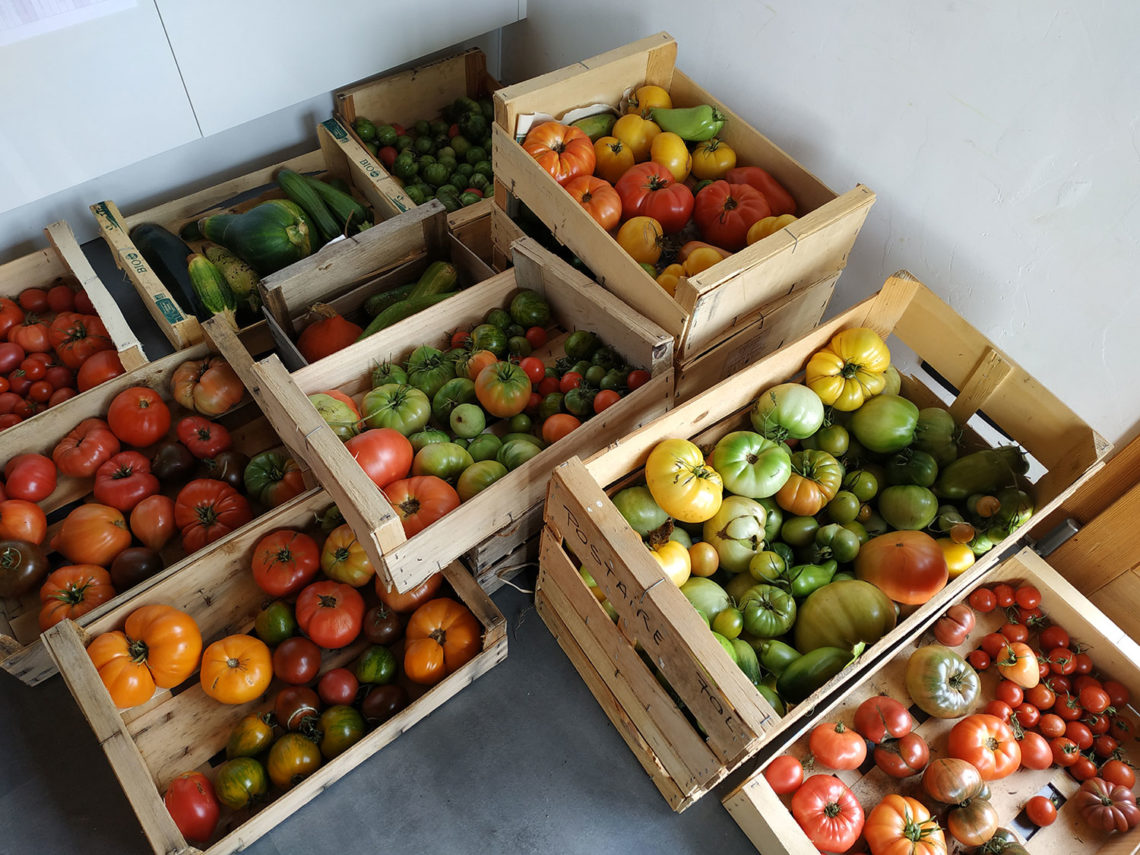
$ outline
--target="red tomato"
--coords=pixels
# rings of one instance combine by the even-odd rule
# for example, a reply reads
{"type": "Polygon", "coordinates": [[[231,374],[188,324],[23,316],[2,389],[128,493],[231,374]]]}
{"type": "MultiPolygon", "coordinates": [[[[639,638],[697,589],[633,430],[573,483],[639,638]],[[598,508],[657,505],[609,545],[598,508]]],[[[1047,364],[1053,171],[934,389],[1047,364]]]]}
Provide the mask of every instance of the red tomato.
{"type": "MultiPolygon", "coordinates": [[[[581,175],[567,181],[563,186],[571,196],[603,229],[610,231],[618,225],[622,218],[623,200],[608,181],[592,175],[581,175]]],[[[693,195],[689,192],[689,199],[693,195]]]]}
{"type": "Polygon", "coordinates": [[[328,706],[339,705],[351,705],[355,699],[359,688],[359,683],[352,671],[344,667],[331,670],[322,675],[317,685],[317,692],[322,702],[328,706]]]}
{"type": "Polygon", "coordinates": [[[136,451],[121,451],[105,461],[96,471],[93,494],[96,501],[102,504],[111,506],[124,513],[128,513],[144,499],[159,492],[159,480],[150,472],[150,461],[146,456],[136,451]]]}
{"type": "Polygon", "coordinates": [[[1118,759],[1111,759],[1100,768],[1100,777],[1111,783],[1131,789],[1135,784],[1135,773],[1131,766],[1118,759]]]}
{"type": "Polygon", "coordinates": [[[1119,682],[1115,680],[1107,680],[1103,682],[1103,687],[1108,694],[1110,699],[1111,705],[1119,710],[1129,703],[1130,699],[1130,693],[1129,689],[1119,682]]]}
{"type": "Polygon", "coordinates": [[[400,517],[406,536],[410,538],[460,505],[460,499],[454,488],[442,479],[431,475],[422,475],[396,481],[386,486],[383,491],[386,497],[400,517]]]}
{"type": "Polygon", "coordinates": [[[1053,708],[1053,712],[1066,721],[1075,721],[1079,719],[1084,712],[1077,698],[1069,693],[1063,695],[1059,695],[1053,708]]]}
{"type": "Polygon", "coordinates": [[[16,302],[6,297],[0,299],[0,337],[6,338],[12,327],[22,322],[25,316],[23,311],[16,302]]]}
{"type": "Polygon", "coordinates": [[[1045,681],[1049,688],[1058,696],[1068,694],[1070,689],[1070,681],[1066,676],[1055,674],[1051,674],[1045,681]]]}
{"type": "Polygon", "coordinates": [[[986,671],[990,666],[991,662],[991,658],[985,650],[978,648],[968,654],[966,658],[969,664],[977,671],[986,671]]]}
{"type": "Polygon", "coordinates": [[[537,326],[529,327],[525,332],[525,337],[533,349],[537,350],[546,344],[547,340],[547,334],[544,328],[537,326]]]}
{"type": "Polygon", "coordinates": [[[47,498],[55,489],[57,482],[57,470],[52,460],[44,455],[36,453],[24,453],[15,456],[8,461],[4,468],[5,488],[8,497],[34,502],[38,502],[47,498]]]}
{"type": "Polygon", "coordinates": [[[26,373],[22,368],[18,368],[8,374],[7,378],[10,390],[18,396],[22,396],[26,394],[33,381],[27,377],[26,373]]]}
{"type": "Polygon", "coordinates": [[[46,296],[48,305],[51,311],[58,313],[70,311],[74,311],[76,294],[74,290],[69,286],[65,284],[60,284],[48,289],[46,296]]]}
{"type": "Polygon", "coordinates": [[[1041,647],[1046,650],[1051,650],[1057,648],[1069,647],[1071,639],[1068,632],[1064,628],[1054,624],[1042,630],[1039,637],[1039,642],[1041,647]]]}
{"type": "Polygon", "coordinates": [[[651,375],[647,370],[641,369],[636,369],[631,371],[627,380],[628,388],[632,391],[644,385],[651,379],[651,375]]]}
{"type": "Polygon", "coordinates": [[[1075,780],[1082,782],[1088,780],[1097,776],[1097,767],[1095,762],[1090,758],[1080,754],[1068,770],[1075,780]]]}
{"type": "Polygon", "coordinates": [[[351,438],[345,443],[346,447],[372,481],[381,489],[402,478],[406,477],[411,468],[414,455],[411,444],[407,438],[392,428],[380,428],[367,430],[351,438]]]}
{"type": "Polygon", "coordinates": [[[285,597],[296,593],[312,581],[320,568],[320,549],[315,541],[308,534],[288,529],[281,529],[265,535],[254,548],[251,565],[254,582],[264,591],[272,597],[285,597]]]}
{"type": "Polygon", "coordinates": [[[555,393],[560,392],[560,380],[556,377],[544,376],[539,383],[537,389],[538,394],[542,397],[555,393]]]}
{"type": "Polygon", "coordinates": [[[1048,826],[1054,822],[1057,816],[1057,809],[1053,802],[1045,796],[1037,795],[1029,799],[1025,807],[1026,813],[1031,822],[1040,827],[1048,826]]]}
{"type": "Polygon", "coordinates": [[[899,738],[912,730],[916,723],[905,705],[890,696],[876,695],[863,701],[856,710],[853,719],[853,725],[857,732],[876,745],[888,738],[899,738]]]}
{"type": "Polygon", "coordinates": [[[1032,731],[1024,731],[1020,741],[1022,756],[1022,767],[1033,770],[1043,770],[1049,768],[1053,763],[1052,751],[1048,741],[1039,733],[1032,731]]]}
{"type": "Polygon", "coordinates": [[[8,333],[8,340],[22,347],[28,353],[41,352],[45,353],[51,350],[51,342],[47,324],[35,321],[29,316],[23,322],[12,327],[8,333]]]}
{"type": "Polygon", "coordinates": [[[321,663],[321,649],[312,641],[306,638],[295,636],[284,640],[274,650],[272,658],[274,674],[284,682],[293,685],[307,684],[317,677],[321,663]]]}
{"type": "Polygon", "coordinates": [[[874,747],[873,755],[876,766],[890,776],[896,778],[905,778],[922,772],[930,761],[930,751],[927,742],[916,732],[911,731],[900,738],[887,740],[874,747]]]}
{"type": "Polygon", "coordinates": [[[114,344],[98,315],[75,312],[62,312],[52,320],[49,330],[50,342],[64,365],[76,371],[85,360],[100,351],[114,348],[114,344]]]}
{"type": "Polygon", "coordinates": [[[779,216],[785,214],[796,214],[796,202],[790,193],[769,173],[760,167],[754,166],[734,167],[726,173],[725,178],[732,183],[740,183],[749,185],[761,192],[770,206],[772,216],[779,216]]]}
{"type": "Polygon", "coordinates": [[[826,767],[838,770],[848,770],[857,769],[866,758],[866,743],[864,737],[858,732],[848,728],[841,722],[826,722],[816,726],[811,732],[809,739],[809,747],[815,759],[826,767]]]}
{"type": "Polygon", "coordinates": [[[198,459],[212,458],[232,447],[232,439],[229,432],[224,426],[197,415],[191,415],[181,419],[176,428],[176,434],[180,442],[198,459]]]}
{"type": "MultiPolygon", "coordinates": [[[[7,374],[16,369],[26,356],[24,350],[14,343],[4,341],[0,343],[0,373],[7,375],[7,374]]],[[[0,317],[2,317],[2,312],[0,312],[0,317]]],[[[0,332],[0,337],[4,334],[0,332]]]]}
{"type": "Polygon", "coordinates": [[[180,530],[184,552],[191,553],[224,536],[253,519],[247,499],[224,482],[211,479],[196,479],[184,486],[177,495],[175,502],[174,517],[175,524],[180,530]]]}
{"type": "Polygon", "coordinates": [[[34,382],[40,380],[46,375],[47,369],[47,365],[41,360],[28,357],[20,365],[20,369],[24,372],[24,376],[34,382]]]}
{"type": "Polygon", "coordinates": [[[618,402],[621,396],[617,391],[610,389],[606,389],[598,392],[594,399],[593,408],[595,413],[600,413],[618,402]]]}
{"type": "Polygon", "coordinates": [[[457,330],[451,334],[450,341],[450,347],[454,349],[468,346],[471,341],[471,335],[469,331],[457,330]]]}
{"type": "Polygon", "coordinates": [[[77,395],[75,388],[66,387],[61,388],[57,388],[52,394],[48,401],[48,407],[54,406],[77,395]]]}
{"type": "Polygon", "coordinates": [[[746,184],[730,184],[726,181],[718,180],[704,187],[697,195],[693,209],[693,217],[704,240],[730,251],[741,249],[746,245],[747,232],[754,223],[771,215],[770,205],[761,192],[746,184]]]}
{"type": "Polygon", "coordinates": [[[1113,737],[1107,734],[1097,736],[1094,740],[1093,745],[1094,753],[1098,756],[1104,758],[1110,758],[1119,746],[1119,742],[1113,737]]]}
{"type": "Polygon", "coordinates": [[[169,408],[156,391],[144,386],[135,386],[120,392],[113,400],[108,410],[107,421],[113,433],[123,442],[140,448],[152,445],[164,437],[171,426],[171,414],[169,408]]]}
{"type": "Polygon", "coordinates": [[[1110,718],[1105,714],[1093,714],[1082,719],[1089,727],[1094,736],[1108,733],[1110,726],[1110,718]]]}
{"type": "Polygon", "coordinates": [[[863,809],[858,799],[839,778],[827,775],[812,775],[795,792],[791,800],[792,814],[816,847],[829,852],[846,852],[857,840],[863,828],[865,817],[863,809]]]}
{"type": "Polygon", "coordinates": [[[621,219],[626,220],[638,216],[649,216],[660,223],[665,234],[675,234],[683,229],[694,212],[694,198],[692,192],[685,184],[678,182],[667,168],[653,161],[647,161],[628,168],[614,186],[621,201],[621,219]]]}
{"type": "Polygon", "coordinates": [[[1110,706],[1111,702],[1108,692],[1104,689],[1098,686],[1086,686],[1079,690],[1079,701],[1086,711],[1096,714],[1102,713],[1110,706]]]}
{"type": "Polygon", "coordinates": [[[533,386],[539,384],[545,377],[545,365],[541,359],[531,356],[523,358],[519,363],[519,367],[526,373],[533,386]]]}
{"type": "Polygon", "coordinates": [[[983,637],[978,645],[988,654],[991,659],[1001,653],[1009,643],[1008,639],[1001,633],[990,633],[983,637]]]}
{"type": "Polygon", "coordinates": [[[764,777],[777,795],[793,793],[802,785],[804,778],[804,771],[801,762],[794,757],[787,755],[782,755],[773,759],[764,770],[764,777]]]}
{"type": "Polygon", "coordinates": [[[1002,608],[1007,608],[1012,606],[1016,603],[1014,587],[1006,583],[998,583],[993,589],[998,606],[1002,608]]]}
{"type": "Polygon", "coordinates": [[[360,634],[365,606],[363,598],[357,590],[346,584],[326,580],[312,583],[303,589],[298,596],[296,604],[296,617],[299,627],[308,637],[321,646],[330,649],[337,649],[347,646],[360,634]]]}
{"type": "Polygon", "coordinates": [[[57,443],[52,453],[53,460],[62,474],[75,477],[91,477],[103,463],[119,452],[120,444],[118,439],[103,420],[89,417],[81,422],[61,440],[57,443]]]}
{"type": "Polygon", "coordinates": [[[44,313],[50,308],[47,296],[47,292],[43,289],[37,288],[26,288],[18,294],[17,301],[20,307],[26,312],[44,313]]]}
{"type": "Polygon", "coordinates": [[[1047,713],[1042,715],[1038,723],[1038,730],[1044,736],[1051,739],[1062,736],[1065,732],[1066,726],[1066,722],[1057,715],[1053,713],[1047,713]]]}
{"type": "Polygon", "coordinates": [[[991,589],[984,587],[979,587],[970,594],[968,600],[969,605],[976,611],[980,613],[988,613],[994,609],[997,604],[996,597],[991,589]]]}
{"type": "Polygon", "coordinates": [[[1080,674],[1090,674],[1093,669],[1093,663],[1091,657],[1087,654],[1083,652],[1078,652],[1075,658],[1075,673],[1080,674]]]}
{"type": "Polygon", "coordinates": [[[53,390],[65,387],[74,387],[76,383],[75,375],[72,371],[64,366],[58,365],[54,365],[47,368],[44,379],[51,384],[53,390]]]}
{"type": "Polygon", "coordinates": [[[1085,751],[1092,747],[1094,741],[1092,733],[1088,726],[1078,721],[1069,721],[1066,726],[1065,736],[1074,742],[1080,750],[1085,751]]]}
{"type": "Polygon", "coordinates": [[[896,602],[915,605],[925,603],[946,585],[948,577],[948,568],[941,549],[933,538],[921,531],[893,531],[872,538],[862,546],[855,560],[855,571],[858,578],[872,583],[896,602]]]}
{"type": "Polygon", "coordinates": [[[568,372],[561,377],[559,387],[559,391],[564,394],[579,386],[583,379],[582,375],[576,372],[568,372]]]}
{"type": "Polygon", "coordinates": [[[580,426],[581,422],[578,418],[570,414],[558,413],[547,418],[542,424],[542,439],[548,443],[556,442],[580,426]]]}
{"type": "Polygon", "coordinates": [[[1017,623],[1007,623],[1001,627],[1000,632],[1009,642],[1019,642],[1023,643],[1027,641],[1029,634],[1028,627],[1023,624],[1017,623]]]}
{"type": "Polygon", "coordinates": [[[1026,728],[1036,727],[1040,719],[1041,715],[1040,709],[1028,702],[1023,702],[1015,707],[1013,711],[1017,718],[1019,725],[1026,728]]]}
{"type": "Polygon", "coordinates": [[[180,832],[188,841],[202,843],[208,841],[215,831],[220,815],[220,806],[210,781],[201,772],[186,772],[174,779],[164,795],[164,803],[180,832]]]}
{"type": "Polygon", "coordinates": [[[1029,585],[1024,585],[1018,587],[1015,591],[1015,602],[1018,607],[1029,610],[1038,607],[1041,601],[1041,596],[1040,592],[1036,587],[1029,585]]]}
{"type": "Polygon", "coordinates": [[[1053,673],[1063,675],[1067,675],[1072,674],[1075,670],[1075,653],[1068,648],[1056,648],[1048,652],[1047,658],[1050,662],[1053,673]]]}
{"type": "Polygon", "coordinates": [[[1000,719],[1004,722],[1008,723],[1013,711],[1009,704],[1003,701],[994,699],[987,702],[983,708],[982,712],[1000,719]]]}
{"type": "Polygon", "coordinates": [[[1021,704],[1024,699],[1024,691],[1022,687],[1010,680],[1004,679],[999,682],[995,692],[995,697],[1013,707],[1021,704]]]}
{"type": "Polygon", "coordinates": [[[1134,727],[1132,722],[1128,719],[1118,714],[1110,719],[1110,731],[1115,738],[1122,742],[1132,738],[1134,727]]]}
{"type": "Polygon", "coordinates": [[[1063,768],[1067,768],[1073,765],[1080,756],[1079,748],[1072,740],[1064,736],[1054,737],[1050,742],[1050,746],[1053,756],[1053,760],[1054,764],[1063,768]]]}
{"type": "Polygon", "coordinates": [[[1021,757],[1020,746],[1008,724],[993,716],[984,714],[971,714],[955,724],[949,735],[948,750],[949,756],[968,761],[977,768],[984,781],[998,780],[1016,771],[1020,764],[1021,757]]]}

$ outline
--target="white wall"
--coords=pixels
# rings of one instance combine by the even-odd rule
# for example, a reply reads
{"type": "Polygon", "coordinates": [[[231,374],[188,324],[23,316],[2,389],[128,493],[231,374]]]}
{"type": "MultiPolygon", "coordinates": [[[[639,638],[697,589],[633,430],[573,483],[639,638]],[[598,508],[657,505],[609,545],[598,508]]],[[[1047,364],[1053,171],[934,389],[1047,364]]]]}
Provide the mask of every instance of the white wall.
{"type": "Polygon", "coordinates": [[[1140,30],[1140,4],[1129,2],[1069,3],[1041,0],[915,2],[894,0],[865,3],[831,0],[736,0],[706,3],[675,0],[629,6],[593,0],[570,3],[530,0],[527,20],[503,30],[503,78],[511,82],[567,65],[661,30],[669,31],[679,43],[678,65],[839,192],[863,182],[879,194],[840,283],[832,308],[841,309],[871,294],[896,268],[910,269],[1108,439],[1116,441],[1140,428],[1140,290],[1132,279],[1140,259],[1140,70],[1133,43],[1140,30]]]}

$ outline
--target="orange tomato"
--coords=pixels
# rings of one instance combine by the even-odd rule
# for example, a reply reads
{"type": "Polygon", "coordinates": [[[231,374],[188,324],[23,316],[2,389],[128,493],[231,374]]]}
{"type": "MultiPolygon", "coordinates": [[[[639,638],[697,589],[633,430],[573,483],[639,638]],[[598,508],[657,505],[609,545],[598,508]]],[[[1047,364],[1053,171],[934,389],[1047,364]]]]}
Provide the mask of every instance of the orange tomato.
{"type": "Polygon", "coordinates": [[[714,547],[710,543],[703,541],[697,541],[689,549],[692,571],[692,575],[704,577],[712,576],[719,567],[719,555],[714,547]]]}
{"type": "Polygon", "coordinates": [[[39,629],[44,631],[65,618],[75,619],[91,611],[101,604],[113,598],[115,593],[108,571],[102,567],[90,564],[75,564],[61,567],[48,575],[39,592],[41,604],[39,615],[39,629]]]}
{"type": "Polygon", "coordinates": [[[677,134],[670,132],[663,132],[653,138],[650,148],[650,159],[667,169],[677,182],[682,182],[688,177],[693,165],[693,159],[684,140],[677,134]]]}
{"type": "Polygon", "coordinates": [[[224,704],[242,704],[259,698],[268,688],[273,676],[272,659],[269,649],[261,640],[248,635],[231,635],[217,641],[206,648],[201,661],[200,680],[203,691],[210,697],[224,704]]]}
{"type": "Polygon", "coordinates": [[[581,423],[579,419],[571,414],[559,413],[549,417],[542,423],[542,436],[544,441],[548,443],[556,442],[577,428],[581,423]]]}
{"type": "Polygon", "coordinates": [[[468,358],[465,364],[468,378],[475,381],[484,368],[498,363],[498,358],[492,351],[486,350],[480,350],[472,354],[468,358]]]}
{"type": "Polygon", "coordinates": [[[674,263],[669,265],[657,276],[655,280],[666,292],[675,297],[675,293],[680,277],[685,274],[684,270],[682,265],[674,263]]]}
{"type": "Polygon", "coordinates": [[[661,133],[661,129],[656,123],[635,114],[628,114],[618,119],[611,130],[611,134],[632,151],[635,161],[639,163],[649,159],[653,140],[661,133]]]}
{"type": "Polygon", "coordinates": [[[57,535],[52,539],[51,546],[60,552],[71,562],[78,564],[93,564],[107,567],[120,552],[130,546],[131,534],[124,515],[115,508],[96,503],[89,503],[80,506],[71,511],[65,519],[57,535]]]}
{"type": "Polygon", "coordinates": [[[664,232],[660,223],[651,217],[639,216],[627,220],[618,231],[617,240],[620,246],[639,263],[656,264],[662,252],[664,236],[664,232]]]}
{"type": "Polygon", "coordinates": [[[949,735],[948,750],[949,756],[967,761],[975,766],[984,781],[998,780],[1011,774],[1019,768],[1021,760],[1020,746],[1009,725],[996,716],[980,713],[970,715],[955,724],[949,735]]]}
{"type": "Polygon", "coordinates": [[[723,260],[724,256],[714,247],[699,247],[689,254],[683,263],[682,268],[685,276],[693,276],[709,268],[723,260]]]}
{"type": "Polygon", "coordinates": [[[622,210],[621,198],[608,181],[593,176],[585,175],[571,179],[564,184],[565,188],[579,205],[585,209],[603,229],[609,231],[616,227],[620,221],[622,210]]]}
{"type": "Polygon", "coordinates": [[[434,597],[441,587],[443,582],[443,577],[442,573],[437,572],[415,587],[405,593],[400,593],[386,588],[379,577],[376,578],[375,587],[380,600],[389,608],[398,613],[414,612],[418,607],[434,597]]]}
{"type": "Polygon", "coordinates": [[[190,676],[197,667],[202,649],[202,636],[193,617],[168,605],[154,604],[138,608],[127,617],[123,629],[99,634],[88,647],[87,651],[114,703],[121,709],[136,706],[149,701],[157,688],[172,688],[190,676]]]}
{"type": "Polygon", "coordinates": [[[626,114],[635,114],[647,119],[654,108],[670,109],[673,105],[668,91],[657,85],[647,84],[637,88],[629,97],[626,110],[626,114]]]}
{"type": "Polygon", "coordinates": [[[471,612],[462,604],[450,598],[439,598],[423,604],[412,614],[405,631],[404,672],[411,681],[424,685],[433,685],[475,657],[481,648],[482,628],[471,612]]]}
{"type": "Polygon", "coordinates": [[[598,139],[594,144],[596,163],[594,172],[599,177],[613,184],[631,167],[636,163],[632,149],[613,136],[606,136],[598,139]]]}
{"type": "Polygon", "coordinates": [[[532,127],[525,137],[523,147],[560,185],[579,175],[590,175],[594,170],[596,159],[593,145],[588,136],[577,127],[550,121],[532,127]]]}
{"type": "Polygon", "coordinates": [[[36,503],[21,499],[7,499],[0,502],[0,540],[18,540],[38,545],[42,544],[46,536],[47,524],[45,512],[36,503]]]}
{"type": "Polygon", "coordinates": [[[797,216],[790,214],[785,214],[778,216],[770,216],[759,220],[750,227],[746,236],[746,243],[750,245],[766,237],[779,231],[791,223],[797,220],[797,216]]]}
{"type": "Polygon", "coordinates": [[[693,240],[683,244],[678,254],[677,261],[683,264],[691,254],[702,248],[710,248],[715,250],[720,254],[722,258],[728,258],[732,253],[714,245],[706,242],[693,240]]]}

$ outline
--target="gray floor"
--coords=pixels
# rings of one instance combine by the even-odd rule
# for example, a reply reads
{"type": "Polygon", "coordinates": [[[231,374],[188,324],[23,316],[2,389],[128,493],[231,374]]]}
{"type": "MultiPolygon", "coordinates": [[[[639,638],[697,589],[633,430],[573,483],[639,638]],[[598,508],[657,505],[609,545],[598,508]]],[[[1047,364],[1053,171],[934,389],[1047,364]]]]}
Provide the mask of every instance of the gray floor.
{"type": "MultiPolygon", "coordinates": [[[[508,620],[508,659],[246,850],[253,855],[366,851],[375,847],[387,853],[455,852],[674,853],[755,853],[713,793],[679,816],[672,813],[543,625],[529,596],[504,587],[493,598],[508,620]]],[[[87,855],[143,855],[151,851],[97,741],[58,676],[33,689],[0,672],[0,855],[19,855],[79,851],[87,855]]],[[[169,349],[100,243],[84,246],[101,277],[118,297],[152,359],[169,349]]],[[[526,573],[517,580],[529,587],[526,573]]]]}

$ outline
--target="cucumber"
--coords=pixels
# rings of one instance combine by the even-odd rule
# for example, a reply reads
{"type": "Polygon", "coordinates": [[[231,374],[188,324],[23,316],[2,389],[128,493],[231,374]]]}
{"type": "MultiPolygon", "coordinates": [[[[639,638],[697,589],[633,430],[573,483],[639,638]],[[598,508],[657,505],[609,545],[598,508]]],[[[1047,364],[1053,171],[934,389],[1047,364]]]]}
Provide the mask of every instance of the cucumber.
{"type": "Polygon", "coordinates": [[[338,225],[338,233],[353,233],[364,229],[371,225],[367,209],[347,193],[341,191],[324,181],[308,176],[304,176],[305,180],[325,203],[338,225]]]}
{"type": "Polygon", "coordinates": [[[256,317],[261,305],[261,295],[258,287],[260,280],[254,269],[221,245],[210,245],[205,250],[205,255],[220,271],[234,294],[239,310],[246,310],[256,317]]]}
{"type": "Polygon", "coordinates": [[[129,236],[144,259],[169,292],[184,314],[204,319],[210,316],[197,297],[187,269],[187,260],[194,253],[182,239],[157,224],[143,223],[130,230],[129,236]]]}
{"type": "Polygon", "coordinates": [[[282,168],[277,173],[276,180],[289,199],[302,208],[314,222],[322,239],[323,244],[344,233],[323,200],[301,174],[287,168],[282,168]]]}
{"type": "Polygon", "coordinates": [[[361,340],[397,322],[452,296],[452,291],[441,294],[433,294],[422,297],[404,299],[385,309],[372,320],[356,340],[361,340]]]}
{"type": "Polygon", "coordinates": [[[235,315],[236,305],[235,296],[220,270],[202,253],[194,253],[188,258],[187,265],[188,274],[195,292],[204,308],[212,314],[223,316],[234,330],[238,329],[235,315]]]}
{"type": "Polygon", "coordinates": [[[374,294],[368,297],[364,304],[365,313],[370,317],[374,317],[386,308],[408,297],[416,283],[407,283],[385,292],[374,294]]]}
{"type": "Polygon", "coordinates": [[[409,296],[413,299],[430,295],[445,293],[456,289],[458,281],[458,276],[456,268],[448,262],[437,261],[430,264],[415,284],[409,296]]]}

